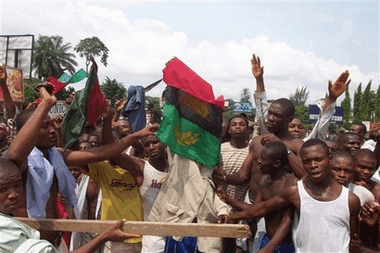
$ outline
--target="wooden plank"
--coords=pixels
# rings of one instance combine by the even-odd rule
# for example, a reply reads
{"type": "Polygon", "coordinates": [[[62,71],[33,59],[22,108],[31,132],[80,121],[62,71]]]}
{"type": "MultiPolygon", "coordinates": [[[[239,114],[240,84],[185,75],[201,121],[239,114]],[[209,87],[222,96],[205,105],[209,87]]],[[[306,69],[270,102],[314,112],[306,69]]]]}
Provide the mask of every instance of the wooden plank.
{"type": "MultiPolygon", "coordinates": [[[[142,234],[143,235],[181,236],[204,237],[218,237],[241,238],[249,238],[251,235],[250,230],[248,225],[230,224],[218,224],[176,223],[148,222],[127,221],[124,226],[124,231],[142,234]]],[[[111,225],[116,223],[117,221],[80,220],[60,219],[37,219],[16,217],[17,219],[38,230],[58,231],[89,232],[100,233],[106,230],[111,225]]]]}

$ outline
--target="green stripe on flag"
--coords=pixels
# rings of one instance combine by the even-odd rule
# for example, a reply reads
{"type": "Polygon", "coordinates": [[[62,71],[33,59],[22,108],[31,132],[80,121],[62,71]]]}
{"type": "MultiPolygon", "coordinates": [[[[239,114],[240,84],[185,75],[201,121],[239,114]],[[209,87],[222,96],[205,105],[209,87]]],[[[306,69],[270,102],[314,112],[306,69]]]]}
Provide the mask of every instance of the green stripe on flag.
{"type": "Polygon", "coordinates": [[[74,75],[70,81],[70,83],[75,83],[80,81],[87,77],[88,75],[84,69],[81,69],[77,71],[74,75]]]}
{"type": "Polygon", "coordinates": [[[72,77],[72,76],[66,73],[63,73],[59,79],[57,80],[62,83],[67,83],[72,77]]]}
{"type": "Polygon", "coordinates": [[[166,104],[163,106],[164,116],[157,134],[158,138],[166,145],[169,146],[171,151],[182,156],[209,166],[214,166],[219,162],[220,146],[220,139],[188,120],[179,116],[179,113],[174,105],[166,104]]]}

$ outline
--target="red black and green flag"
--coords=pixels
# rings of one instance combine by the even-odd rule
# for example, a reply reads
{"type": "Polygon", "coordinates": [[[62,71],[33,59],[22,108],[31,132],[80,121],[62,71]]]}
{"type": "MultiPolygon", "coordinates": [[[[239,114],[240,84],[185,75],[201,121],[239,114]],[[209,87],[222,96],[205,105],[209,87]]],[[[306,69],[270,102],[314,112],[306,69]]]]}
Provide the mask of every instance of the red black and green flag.
{"type": "Polygon", "coordinates": [[[62,123],[61,129],[65,145],[64,149],[71,147],[74,143],[80,136],[84,130],[86,122],[95,123],[102,112],[103,108],[106,104],[106,100],[102,92],[101,92],[97,75],[97,67],[93,65],[91,68],[85,87],[83,90],[76,92],[71,105],[68,106],[66,110],[66,114],[62,123]]]}
{"type": "Polygon", "coordinates": [[[175,58],[168,63],[163,71],[163,80],[168,85],[164,93],[166,103],[163,108],[164,114],[157,136],[164,144],[169,146],[172,152],[182,156],[209,166],[214,166],[219,162],[220,146],[220,138],[222,122],[222,108],[224,104],[224,100],[222,96],[216,100],[213,93],[211,85],[205,81],[177,58],[175,58]]]}

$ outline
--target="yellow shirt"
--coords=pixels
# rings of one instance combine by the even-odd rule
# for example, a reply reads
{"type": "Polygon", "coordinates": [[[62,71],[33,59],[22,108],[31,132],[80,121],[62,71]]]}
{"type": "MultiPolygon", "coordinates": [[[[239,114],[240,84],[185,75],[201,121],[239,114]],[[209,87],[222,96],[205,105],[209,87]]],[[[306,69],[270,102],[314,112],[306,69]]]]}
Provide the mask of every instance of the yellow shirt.
{"type": "MultiPolygon", "coordinates": [[[[103,162],[94,163],[89,165],[89,172],[87,173],[89,177],[98,183],[102,191],[102,199],[101,220],[119,220],[124,219],[134,221],[143,221],[143,216],[141,198],[138,187],[132,175],[128,171],[124,170],[118,166],[113,166],[108,162],[103,161],[103,162]]],[[[141,238],[132,238],[125,241],[127,243],[137,243],[141,242],[141,238]]]]}

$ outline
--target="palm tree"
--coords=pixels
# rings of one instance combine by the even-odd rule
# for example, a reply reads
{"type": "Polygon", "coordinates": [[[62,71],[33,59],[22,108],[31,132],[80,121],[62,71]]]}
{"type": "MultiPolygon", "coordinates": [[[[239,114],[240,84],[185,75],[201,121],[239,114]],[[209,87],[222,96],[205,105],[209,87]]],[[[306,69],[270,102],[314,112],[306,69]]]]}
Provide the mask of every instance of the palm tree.
{"type": "Polygon", "coordinates": [[[106,78],[104,82],[102,83],[101,88],[102,91],[104,95],[107,99],[111,100],[111,106],[113,106],[115,104],[116,100],[123,99],[127,97],[127,91],[126,87],[115,79],[111,80],[107,75],[106,78]]]}
{"type": "Polygon", "coordinates": [[[79,64],[74,60],[75,54],[67,52],[71,49],[71,43],[63,44],[63,38],[60,36],[42,36],[40,35],[34,46],[33,58],[32,65],[39,79],[44,78],[51,76],[58,78],[62,75],[65,70],[69,71],[73,75],[75,72],[75,67],[79,64]]]}
{"type": "Polygon", "coordinates": [[[306,86],[302,86],[304,87],[297,87],[295,92],[289,95],[289,100],[292,101],[295,107],[300,106],[305,106],[307,100],[309,96],[309,91],[308,91],[306,86]]]}

